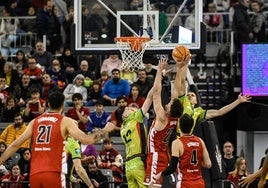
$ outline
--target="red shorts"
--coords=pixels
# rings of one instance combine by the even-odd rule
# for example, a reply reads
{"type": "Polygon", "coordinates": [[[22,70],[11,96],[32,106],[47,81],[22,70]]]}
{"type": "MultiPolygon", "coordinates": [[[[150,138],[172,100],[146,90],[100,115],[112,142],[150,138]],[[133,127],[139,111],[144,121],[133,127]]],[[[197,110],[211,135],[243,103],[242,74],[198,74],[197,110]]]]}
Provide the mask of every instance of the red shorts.
{"type": "Polygon", "coordinates": [[[54,172],[40,172],[42,173],[37,173],[33,175],[30,176],[30,187],[32,188],[49,187],[58,188],[62,188],[66,187],[66,178],[65,180],[66,175],[62,173],[54,172]]]}
{"type": "Polygon", "coordinates": [[[205,184],[203,179],[196,179],[198,180],[188,181],[183,181],[182,179],[182,182],[178,181],[176,187],[177,188],[205,188],[205,184]]]}
{"type": "Polygon", "coordinates": [[[169,159],[166,152],[163,152],[159,153],[155,152],[153,153],[148,153],[146,163],[146,167],[144,184],[147,185],[152,185],[161,187],[162,185],[163,178],[162,177],[158,180],[155,179],[155,176],[159,173],[167,168],[169,161],[169,159]]]}

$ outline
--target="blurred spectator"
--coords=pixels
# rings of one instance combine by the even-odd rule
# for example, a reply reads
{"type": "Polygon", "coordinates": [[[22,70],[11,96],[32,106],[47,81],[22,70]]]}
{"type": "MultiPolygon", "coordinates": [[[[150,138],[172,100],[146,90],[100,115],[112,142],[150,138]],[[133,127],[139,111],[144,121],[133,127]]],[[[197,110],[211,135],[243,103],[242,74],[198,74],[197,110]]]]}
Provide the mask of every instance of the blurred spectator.
{"type": "Polygon", "coordinates": [[[22,152],[22,156],[18,162],[18,164],[21,170],[21,174],[24,176],[25,180],[25,181],[29,181],[30,170],[30,166],[31,152],[30,148],[24,148],[22,152]]]}
{"type": "Polygon", "coordinates": [[[72,83],[73,79],[74,72],[78,70],[79,67],[78,64],[76,57],[73,55],[69,47],[65,47],[63,50],[62,54],[59,58],[61,65],[61,66],[66,72],[66,77],[68,81],[68,83],[72,83]]]}
{"type": "Polygon", "coordinates": [[[2,74],[0,77],[0,106],[5,104],[6,102],[7,97],[11,94],[9,86],[6,84],[6,79],[2,74]]]}
{"type": "MultiPolygon", "coordinates": [[[[249,15],[247,11],[249,7],[249,0],[239,0],[238,5],[237,3],[234,7],[234,11],[232,27],[232,31],[234,31],[234,36],[235,52],[235,56],[236,54],[239,58],[241,56],[237,54],[237,53],[241,51],[241,47],[242,43],[249,42],[250,24],[250,19],[249,15]]],[[[236,63],[242,63],[240,61],[236,63]]],[[[238,58],[234,58],[235,60],[238,58]]]]}
{"type": "Polygon", "coordinates": [[[86,54],[88,55],[82,56],[82,60],[86,60],[88,63],[89,68],[88,69],[91,73],[93,78],[95,79],[99,79],[100,77],[100,72],[101,74],[100,70],[101,68],[100,64],[100,60],[99,56],[94,55],[90,54],[86,54]]]}
{"type": "Polygon", "coordinates": [[[234,150],[234,146],[233,145],[230,141],[226,141],[223,145],[223,158],[225,165],[226,172],[227,174],[235,169],[235,166],[236,160],[238,157],[233,155],[234,150]]]}
{"type": "Polygon", "coordinates": [[[36,117],[44,113],[46,109],[46,101],[41,99],[40,96],[40,90],[37,88],[33,88],[31,91],[31,97],[27,102],[26,107],[24,113],[23,119],[27,122],[29,122],[35,118],[36,117]]]}
{"type": "Polygon", "coordinates": [[[20,77],[24,72],[24,69],[27,68],[27,60],[25,54],[22,50],[18,50],[16,53],[16,55],[13,61],[13,69],[17,71],[20,77]]]}
{"type": "MultiPolygon", "coordinates": [[[[104,175],[102,173],[98,168],[97,166],[97,162],[95,161],[90,163],[89,163],[86,170],[89,178],[90,178],[92,183],[95,186],[93,187],[109,188],[109,184],[105,184],[103,183],[108,182],[108,178],[104,175]]],[[[83,183],[81,184],[81,188],[87,188],[88,186],[83,183]]]]}
{"type": "MultiPolygon", "coordinates": [[[[107,17],[107,43],[111,43],[112,44],[114,43],[114,39],[116,36],[116,26],[117,22],[115,17],[114,16],[114,15],[109,12],[108,13],[106,17],[107,17]]],[[[117,10],[116,9],[113,5],[114,4],[109,4],[108,6],[116,15],[117,10]]]]}
{"type": "MultiPolygon", "coordinates": [[[[122,17],[124,22],[131,28],[137,33],[135,34],[142,34],[140,30],[140,26],[142,26],[142,20],[139,15],[130,15],[132,16],[127,15],[129,16],[124,16],[122,17]]],[[[127,3],[126,4],[125,11],[137,11],[139,6],[139,0],[130,0],[125,2],[127,3]]],[[[122,28],[122,32],[121,36],[132,36],[135,35],[124,26],[122,28]]]]}
{"type": "Polygon", "coordinates": [[[31,82],[37,84],[37,83],[41,83],[41,77],[43,72],[42,69],[37,66],[37,62],[35,58],[33,57],[29,57],[27,63],[28,64],[27,68],[24,69],[24,74],[26,74],[30,76],[31,82]]]}
{"type": "Polygon", "coordinates": [[[121,78],[128,81],[130,83],[128,84],[132,84],[135,80],[136,82],[137,77],[137,73],[135,72],[130,71],[125,69],[123,69],[122,71],[121,69],[120,76],[121,78]]]}
{"type": "Polygon", "coordinates": [[[95,110],[94,112],[91,112],[88,118],[88,126],[87,130],[90,132],[94,132],[96,128],[96,130],[104,128],[106,124],[109,120],[110,118],[110,114],[104,110],[104,105],[102,100],[98,100],[95,104],[94,106],[95,110]]]}
{"type": "Polygon", "coordinates": [[[105,84],[110,78],[107,71],[102,71],[101,74],[101,78],[99,79],[101,83],[101,88],[102,86],[102,89],[105,84]]]}
{"type": "Polygon", "coordinates": [[[20,113],[20,108],[19,104],[17,100],[14,96],[10,95],[12,96],[7,97],[6,103],[2,109],[1,110],[1,122],[10,122],[14,121],[14,118],[15,114],[20,113]]]}
{"type": "Polygon", "coordinates": [[[46,51],[43,43],[41,42],[37,42],[35,46],[35,51],[32,57],[34,57],[36,59],[37,63],[38,64],[40,65],[43,71],[47,69],[52,65],[53,57],[52,53],[48,51],[46,51]]]}
{"type": "Polygon", "coordinates": [[[82,8],[82,43],[83,45],[89,42],[87,40],[86,42],[86,37],[89,33],[87,29],[89,28],[87,28],[88,22],[88,20],[90,13],[88,8],[86,4],[85,6],[83,3],[82,8]]]}
{"type": "Polygon", "coordinates": [[[6,61],[3,56],[1,50],[0,53],[0,72],[3,72],[3,68],[6,61]]]}
{"type": "Polygon", "coordinates": [[[90,145],[83,145],[81,144],[82,155],[81,160],[84,167],[87,168],[88,164],[95,161],[97,157],[97,153],[96,146],[92,144],[90,145]]]}
{"type": "Polygon", "coordinates": [[[16,34],[19,28],[19,23],[20,25],[18,18],[11,18],[15,16],[14,15],[11,9],[7,7],[5,7],[3,11],[3,16],[1,20],[0,30],[0,34],[1,44],[2,49],[1,49],[3,56],[6,56],[10,54],[15,54],[16,50],[14,47],[15,47],[15,44],[18,38],[18,37],[16,34]],[[3,48],[4,46],[6,48],[3,48]]]}
{"type": "Polygon", "coordinates": [[[87,18],[87,23],[85,27],[85,31],[89,32],[90,37],[98,39],[96,40],[91,40],[89,39],[92,44],[96,44],[97,43],[102,39],[101,36],[104,33],[106,33],[106,24],[103,18],[101,17],[100,12],[102,8],[98,3],[95,3],[92,7],[92,11],[91,15],[87,18]]]}
{"type": "Polygon", "coordinates": [[[74,7],[72,6],[71,5],[68,9],[68,15],[69,19],[65,19],[63,23],[63,28],[65,33],[65,37],[64,46],[70,48],[71,42],[71,27],[74,22],[74,7]]]}
{"type": "MultiPolygon", "coordinates": [[[[1,178],[5,175],[9,173],[9,169],[11,169],[12,163],[12,159],[10,158],[1,165],[0,166],[0,178],[1,178]]],[[[5,151],[7,147],[6,143],[4,141],[0,141],[0,156],[2,156],[2,155],[5,151]]]]}
{"type": "Polygon", "coordinates": [[[195,27],[195,7],[193,7],[195,6],[191,7],[189,13],[190,11],[190,15],[185,18],[184,27],[193,31],[194,33],[195,27]]]}
{"type": "Polygon", "coordinates": [[[35,10],[40,9],[42,9],[45,5],[45,1],[36,0],[32,0],[32,6],[33,6],[35,10]]]}
{"type": "Polygon", "coordinates": [[[240,187],[239,185],[239,181],[243,178],[249,175],[249,171],[248,173],[247,168],[246,159],[242,157],[238,157],[240,158],[237,158],[235,165],[235,169],[233,171],[229,172],[227,179],[232,182],[235,186],[235,188],[239,188],[240,187]]]}
{"type": "Polygon", "coordinates": [[[57,86],[59,90],[63,92],[66,85],[67,85],[66,72],[61,66],[60,61],[58,59],[54,59],[52,63],[52,66],[47,70],[46,71],[50,76],[52,80],[57,86]]]}
{"type": "Polygon", "coordinates": [[[9,0],[10,4],[10,7],[15,16],[26,16],[27,14],[28,9],[31,4],[31,0],[9,0]]]}
{"type": "Polygon", "coordinates": [[[98,164],[99,168],[107,169],[111,169],[113,173],[114,181],[117,183],[122,183],[123,181],[123,160],[122,156],[117,150],[113,148],[113,142],[111,138],[107,138],[103,141],[104,147],[104,149],[100,151],[98,156],[97,159],[98,164]]]}
{"type": "Polygon", "coordinates": [[[252,9],[254,13],[252,17],[251,16],[250,25],[251,30],[250,37],[252,38],[251,41],[256,42],[263,42],[267,41],[266,36],[266,23],[267,17],[263,12],[262,10],[263,4],[260,0],[252,0],[251,3],[251,9],[252,9]]]}
{"type": "MultiPolygon", "coordinates": [[[[15,122],[7,126],[0,136],[0,141],[4,141],[8,147],[12,142],[13,142],[21,135],[22,135],[24,131],[25,131],[27,127],[23,120],[22,116],[20,113],[16,113],[14,116],[14,117],[13,121],[15,122]]],[[[20,148],[30,148],[30,139],[29,139],[26,141],[21,145],[20,144],[20,148]]]]}
{"type": "MultiPolygon", "coordinates": [[[[167,21],[168,19],[168,24],[170,24],[174,17],[177,12],[178,12],[179,8],[176,4],[172,4],[168,6],[166,10],[167,16],[168,16],[167,21]]],[[[182,21],[180,16],[178,16],[173,23],[173,26],[178,26],[182,25],[182,21]]]]}
{"type": "Polygon", "coordinates": [[[84,107],[83,104],[83,98],[81,94],[82,93],[74,93],[72,96],[72,101],[74,105],[74,107],[68,109],[66,113],[65,114],[66,116],[71,118],[77,121],[79,129],[85,132],[87,132],[87,128],[88,116],[90,115],[90,111],[89,108],[84,107]]]}
{"type": "Polygon", "coordinates": [[[67,9],[67,5],[65,1],[63,0],[53,0],[53,4],[56,8],[57,6],[57,13],[56,15],[58,19],[60,24],[62,25],[64,21],[69,19],[69,17],[67,9]]]}
{"type": "Polygon", "coordinates": [[[84,86],[87,88],[89,88],[92,82],[92,80],[95,80],[95,76],[92,73],[89,68],[89,64],[87,60],[82,60],[80,63],[79,69],[78,70],[74,72],[74,77],[79,74],[84,76],[84,86]]]}
{"type": "Polygon", "coordinates": [[[92,83],[92,87],[89,88],[88,93],[87,106],[94,106],[97,101],[101,99],[102,99],[101,92],[102,94],[102,89],[101,84],[98,80],[94,80],[92,83]]]}
{"type": "Polygon", "coordinates": [[[115,127],[114,131],[109,133],[110,138],[112,136],[120,136],[120,131],[121,127],[123,120],[122,122],[122,117],[117,117],[116,113],[117,109],[121,109],[120,108],[120,107],[124,107],[127,106],[127,97],[125,96],[121,96],[116,99],[116,104],[117,108],[116,110],[111,113],[111,117],[110,120],[115,126],[115,127]]]}
{"type": "Polygon", "coordinates": [[[86,103],[87,97],[87,90],[85,86],[84,88],[84,81],[85,77],[81,74],[77,74],[73,80],[73,83],[69,83],[64,90],[63,94],[64,94],[67,106],[68,105],[72,105],[72,97],[74,93],[80,93],[82,96],[82,102],[85,103],[86,103]]]}
{"type": "Polygon", "coordinates": [[[153,85],[153,81],[152,79],[147,77],[147,74],[145,70],[139,70],[138,73],[138,78],[136,82],[133,83],[136,84],[140,87],[141,91],[141,93],[140,93],[142,97],[146,97],[149,91],[152,87],[153,85]]]}
{"type": "Polygon", "coordinates": [[[6,79],[5,78],[6,82],[6,85],[10,86],[9,87],[10,92],[13,92],[15,84],[18,83],[19,79],[19,75],[17,71],[13,69],[13,63],[11,62],[6,62],[4,66],[4,73],[3,73],[6,79]]]}
{"type": "Polygon", "coordinates": [[[110,55],[109,56],[109,57],[103,61],[101,68],[101,72],[106,71],[107,71],[109,76],[113,75],[112,74],[112,70],[115,69],[119,69],[120,71],[122,63],[121,59],[118,58],[120,57],[116,54],[112,54],[110,55]]]}
{"type": "Polygon", "coordinates": [[[15,85],[14,89],[13,96],[17,99],[18,103],[21,107],[25,107],[26,103],[31,96],[31,91],[32,89],[37,87],[37,85],[31,83],[30,77],[29,75],[24,73],[20,78],[20,81],[15,85]]]}
{"type": "Polygon", "coordinates": [[[62,45],[62,40],[60,35],[60,25],[58,20],[55,14],[56,13],[55,8],[53,8],[52,0],[48,0],[42,9],[37,9],[36,19],[37,31],[37,36],[39,40],[42,40],[44,35],[46,36],[47,42],[47,50],[53,53],[54,54],[58,48],[62,45]]]}
{"type": "Polygon", "coordinates": [[[79,67],[78,64],[76,57],[73,55],[69,47],[65,47],[63,50],[62,55],[58,58],[60,61],[62,68],[66,69],[67,72],[72,72],[77,71],[79,67]]]}
{"type": "MultiPolygon", "coordinates": [[[[168,26],[168,18],[166,12],[167,4],[164,2],[158,2],[151,5],[151,7],[152,11],[159,11],[159,36],[162,36],[165,32],[168,26]]],[[[148,35],[152,38],[153,35],[149,29],[146,30],[146,31],[148,35]]]]}
{"type": "Polygon", "coordinates": [[[112,78],[108,81],[105,84],[103,88],[102,95],[102,96],[105,101],[105,105],[110,105],[114,106],[116,103],[116,98],[120,96],[125,95],[125,96],[129,95],[130,90],[130,86],[128,82],[127,81],[120,78],[120,70],[115,68],[115,69],[112,70],[112,78]]]}
{"type": "Polygon", "coordinates": [[[205,23],[207,27],[207,31],[208,35],[207,38],[207,42],[221,42],[221,31],[223,30],[224,26],[224,20],[222,15],[216,13],[217,8],[215,3],[213,2],[212,2],[208,4],[208,14],[204,16],[204,23],[205,23]]]}
{"type": "Polygon", "coordinates": [[[45,101],[47,101],[48,98],[50,94],[54,92],[59,91],[57,84],[52,80],[50,75],[48,73],[44,73],[42,76],[42,82],[40,86],[41,86],[40,91],[41,91],[40,94],[40,98],[45,101]]]}
{"type": "MultiPolygon", "coordinates": [[[[35,18],[24,18],[26,19],[21,19],[21,29],[25,31],[28,34],[33,34],[37,33],[36,20],[35,18]]],[[[36,15],[36,9],[32,6],[30,6],[28,10],[28,15],[26,16],[35,17],[36,15]]]]}
{"type": "Polygon", "coordinates": [[[10,173],[5,175],[0,179],[1,183],[1,187],[4,188],[16,187],[17,188],[23,188],[23,183],[19,183],[17,182],[21,182],[25,180],[25,179],[21,173],[20,168],[18,165],[19,164],[13,164],[11,170],[11,172],[10,173]]]}
{"type": "Polygon", "coordinates": [[[131,86],[130,93],[127,97],[127,106],[138,108],[141,108],[145,100],[145,98],[141,96],[141,90],[137,84],[132,84],[131,86]]]}

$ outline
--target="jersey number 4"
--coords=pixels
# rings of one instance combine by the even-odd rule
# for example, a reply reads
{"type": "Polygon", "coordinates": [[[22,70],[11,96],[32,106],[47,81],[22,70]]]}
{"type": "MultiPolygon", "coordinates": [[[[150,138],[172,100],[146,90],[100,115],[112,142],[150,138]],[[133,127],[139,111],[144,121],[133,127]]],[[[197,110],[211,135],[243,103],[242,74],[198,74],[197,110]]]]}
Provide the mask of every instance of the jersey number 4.
{"type": "Polygon", "coordinates": [[[192,152],[190,160],[190,164],[194,165],[195,167],[198,163],[197,154],[197,150],[192,150],[192,152]]]}

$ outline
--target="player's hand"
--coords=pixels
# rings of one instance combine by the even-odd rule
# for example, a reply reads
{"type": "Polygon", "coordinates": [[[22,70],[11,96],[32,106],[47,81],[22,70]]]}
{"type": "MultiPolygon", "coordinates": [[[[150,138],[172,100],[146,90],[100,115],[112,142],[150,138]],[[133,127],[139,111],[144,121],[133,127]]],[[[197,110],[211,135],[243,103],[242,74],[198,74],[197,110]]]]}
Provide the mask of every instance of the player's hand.
{"type": "Polygon", "coordinates": [[[186,59],[180,62],[178,62],[176,61],[177,66],[181,68],[182,67],[183,67],[188,64],[190,63],[191,58],[191,54],[190,54],[185,58],[186,59]]]}
{"type": "Polygon", "coordinates": [[[159,58],[158,64],[158,68],[159,70],[163,70],[167,67],[168,63],[168,59],[166,58],[161,58],[160,60],[159,58]]]}
{"type": "Polygon", "coordinates": [[[240,103],[249,102],[250,101],[252,97],[248,95],[242,95],[242,94],[241,92],[238,96],[238,101],[239,99],[240,103]]]}
{"type": "Polygon", "coordinates": [[[252,175],[248,175],[248,176],[241,180],[239,183],[240,186],[243,187],[245,186],[248,187],[250,183],[251,184],[255,179],[256,178],[252,175]]]}

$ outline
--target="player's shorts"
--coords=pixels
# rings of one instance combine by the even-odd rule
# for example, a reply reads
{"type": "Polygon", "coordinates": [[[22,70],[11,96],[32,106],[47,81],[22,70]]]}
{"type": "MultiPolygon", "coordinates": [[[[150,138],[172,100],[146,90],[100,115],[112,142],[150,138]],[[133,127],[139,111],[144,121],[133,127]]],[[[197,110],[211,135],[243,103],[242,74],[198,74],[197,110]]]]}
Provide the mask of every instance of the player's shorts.
{"type": "Polygon", "coordinates": [[[146,188],[146,187],[143,183],[145,175],[144,163],[143,162],[140,157],[136,157],[126,162],[125,165],[126,177],[128,184],[128,188],[146,188]]]}
{"type": "Polygon", "coordinates": [[[198,180],[188,181],[178,181],[176,185],[176,188],[205,188],[205,184],[203,179],[196,179],[198,180]]]}
{"type": "Polygon", "coordinates": [[[162,175],[160,179],[156,180],[155,176],[159,173],[167,168],[169,161],[169,159],[166,152],[160,152],[162,153],[156,152],[152,152],[154,153],[148,153],[147,158],[145,175],[144,184],[148,186],[148,185],[152,185],[160,187],[162,186],[163,180],[162,175]]]}
{"type": "Polygon", "coordinates": [[[58,188],[65,188],[66,186],[66,175],[62,173],[54,172],[40,172],[42,173],[37,173],[33,175],[30,176],[30,184],[31,188],[49,187],[58,188]]]}

